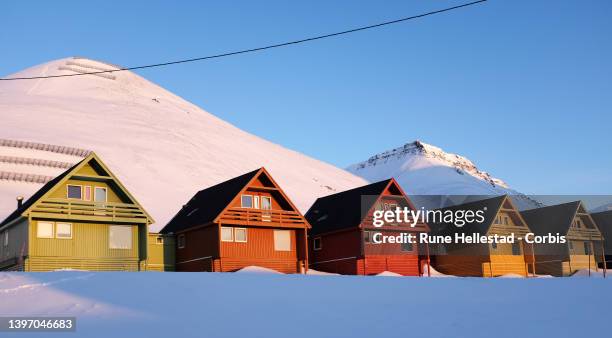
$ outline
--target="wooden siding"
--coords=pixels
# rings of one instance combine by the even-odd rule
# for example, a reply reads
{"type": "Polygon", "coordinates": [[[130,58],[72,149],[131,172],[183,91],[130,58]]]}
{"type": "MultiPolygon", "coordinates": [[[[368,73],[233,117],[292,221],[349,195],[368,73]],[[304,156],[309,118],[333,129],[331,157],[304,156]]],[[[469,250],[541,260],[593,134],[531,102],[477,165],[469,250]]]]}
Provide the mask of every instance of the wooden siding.
{"type": "Polygon", "coordinates": [[[2,231],[0,231],[0,270],[6,269],[10,269],[12,265],[17,264],[22,261],[22,256],[27,256],[29,243],[28,232],[27,219],[23,219],[18,223],[6,228],[2,231]],[[7,247],[4,244],[4,237],[6,233],[8,233],[9,239],[7,247]]]}
{"type": "Polygon", "coordinates": [[[356,228],[346,230],[332,233],[324,234],[320,236],[309,236],[308,246],[309,250],[310,268],[321,271],[344,274],[357,274],[355,262],[361,257],[361,247],[362,239],[361,230],[356,228]],[[321,238],[321,250],[314,250],[313,245],[314,238],[321,238]]]}
{"type": "Polygon", "coordinates": [[[411,255],[369,255],[357,261],[357,274],[362,275],[374,275],[386,271],[397,273],[406,276],[420,276],[419,260],[419,256],[413,254],[411,255]]]}
{"type": "Polygon", "coordinates": [[[146,266],[146,271],[175,271],[175,256],[176,248],[175,237],[171,235],[165,235],[154,233],[148,233],[148,252],[146,266]],[[161,239],[161,244],[157,241],[161,239]]]}
{"type": "Polygon", "coordinates": [[[176,249],[176,271],[215,271],[213,261],[219,258],[219,234],[217,225],[191,229],[176,235],[175,245],[176,249]],[[185,248],[178,248],[179,236],[185,236],[185,248]]]}

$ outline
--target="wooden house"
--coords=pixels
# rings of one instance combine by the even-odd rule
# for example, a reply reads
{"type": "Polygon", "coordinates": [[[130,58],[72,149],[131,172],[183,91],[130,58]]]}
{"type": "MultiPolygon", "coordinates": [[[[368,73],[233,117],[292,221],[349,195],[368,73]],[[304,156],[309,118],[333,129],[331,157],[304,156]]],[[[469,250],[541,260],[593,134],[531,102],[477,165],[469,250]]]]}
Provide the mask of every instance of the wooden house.
{"type": "Polygon", "coordinates": [[[154,221],[97,155],[91,153],[87,157],[46,184],[25,202],[19,203],[17,209],[0,224],[0,236],[2,240],[0,247],[0,270],[45,271],[63,269],[75,269],[104,271],[117,270],[137,271],[145,269],[147,254],[147,227],[154,221]]]}
{"type": "Polygon", "coordinates": [[[385,223],[379,227],[374,226],[374,211],[396,210],[396,208],[408,208],[414,210],[414,206],[394,179],[389,179],[317,199],[305,215],[312,227],[309,237],[310,267],[316,270],[334,273],[354,275],[372,275],[387,271],[409,276],[418,276],[426,272],[421,269],[428,260],[427,248],[416,243],[374,243],[382,241],[382,236],[397,236],[403,234],[412,234],[416,236],[421,233],[430,231],[427,225],[419,221],[414,228],[407,223],[385,223]]]}
{"type": "Polygon", "coordinates": [[[602,259],[599,263],[599,267],[606,269],[612,265],[612,210],[602,212],[592,213],[591,216],[595,222],[604,239],[603,251],[604,251],[603,255],[605,259],[602,259]]]}
{"type": "Polygon", "coordinates": [[[581,201],[567,203],[528,210],[520,212],[535,234],[541,236],[555,235],[565,236],[567,243],[544,243],[535,245],[536,273],[555,276],[568,276],[582,269],[598,270],[597,261],[603,261],[603,237],[592,217],[587,212],[581,201]]]}
{"type": "Polygon", "coordinates": [[[198,192],[173,218],[162,230],[162,234],[176,236],[176,271],[205,271],[226,272],[235,271],[248,266],[259,266],[287,273],[305,273],[308,267],[307,234],[310,225],[271,176],[263,167],[198,192]]]}
{"type": "Polygon", "coordinates": [[[430,223],[432,235],[441,236],[451,236],[452,243],[432,245],[432,265],[437,271],[447,274],[458,276],[491,277],[512,274],[527,276],[529,264],[533,264],[532,248],[524,242],[524,235],[531,231],[509,196],[503,195],[444,208],[437,210],[455,214],[468,211],[475,212],[482,211],[482,219],[473,219],[459,227],[454,223],[441,222],[439,218],[434,221],[430,215],[430,223]],[[466,237],[471,235],[482,236],[509,236],[513,234],[516,240],[512,243],[489,242],[483,243],[467,243],[456,240],[456,233],[466,237]]]}
{"type": "Polygon", "coordinates": [[[148,243],[147,258],[146,271],[175,271],[175,254],[176,250],[175,237],[170,235],[165,235],[152,232],[148,234],[148,243]]]}

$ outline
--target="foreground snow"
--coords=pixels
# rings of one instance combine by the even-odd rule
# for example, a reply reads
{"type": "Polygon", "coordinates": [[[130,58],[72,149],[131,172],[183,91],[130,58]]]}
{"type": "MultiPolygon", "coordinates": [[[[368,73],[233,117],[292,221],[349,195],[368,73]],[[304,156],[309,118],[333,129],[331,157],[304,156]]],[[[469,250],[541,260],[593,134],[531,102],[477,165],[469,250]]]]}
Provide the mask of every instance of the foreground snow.
{"type": "MultiPolygon", "coordinates": [[[[611,279],[568,278],[540,279],[427,278],[409,277],[388,278],[343,276],[313,276],[270,274],[170,273],[124,273],[54,272],[50,273],[0,273],[0,316],[27,315],[55,315],[78,316],[77,333],[65,334],[70,337],[364,337],[490,337],[493,331],[496,337],[601,336],[605,329],[597,323],[605,323],[612,298],[609,291],[612,286],[611,279]],[[512,323],[512,330],[501,329],[512,323]]],[[[29,337],[28,333],[18,333],[14,337],[29,337]]]]}

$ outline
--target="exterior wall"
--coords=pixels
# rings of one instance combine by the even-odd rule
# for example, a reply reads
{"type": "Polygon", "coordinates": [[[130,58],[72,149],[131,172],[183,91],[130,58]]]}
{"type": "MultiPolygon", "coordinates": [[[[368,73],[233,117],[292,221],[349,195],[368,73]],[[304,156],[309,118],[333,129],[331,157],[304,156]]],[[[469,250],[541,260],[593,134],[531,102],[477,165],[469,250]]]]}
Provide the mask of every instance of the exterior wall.
{"type": "Polygon", "coordinates": [[[338,232],[319,235],[313,235],[309,236],[309,254],[310,268],[320,271],[343,274],[348,274],[352,275],[357,274],[357,267],[356,262],[361,256],[362,233],[360,229],[356,228],[338,232]],[[321,238],[322,250],[314,250],[313,241],[316,238],[321,238]]]}
{"type": "Polygon", "coordinates": [[[214,261],[219,258],[219,234],[217,225],[212,225],[206,227],[198,228],[186,231],[176,235],[175,245],[176,249],[176,271],[219,271],[218,268],[216,270],[214,261]],[[178,248],[179,238],[181,235],[185,235],[185,248],[178,248]]]}
{"type": "Polygon", "coordinates": [[[432,266],[438,271],[444,274],[459,276],[481,277],[485,275],[484,268],[489,262],[489,256],[473,255],[445,254],[447,255],[437,255],[432,258],[432,266]]]}
{"type": "Polygon", "coordinates": [[[291,236],[290,251],[276,251],[274,245],[274,228],[246,227],[247,231],[247,242],[221,242],[221,271],[225,272],[230,271],[234,271],[249,266],[254,265],[276,270],[285,273],[296,273],[301,271],[297,251],[297,235],[296,230],[282,229],[275,229],[289,231],[291,236]]]}
{"type": "Polygon", "coordinates": [[[61,269],[75,269],[105,271],[116,271],[120,270],[139,271],[140,255],[140,239],[138,226],[130,226],[132,233],[132,249],[111,249],[109,245],[109,225],[96,223],[78,223],[72,222],[72,239],[46,238],[37,238],[37,232],[39,221],[34,219],[30,228],[31,234],[31,243],[29,253],[29,271],[47,271],[61,269]]]}
{"type": "Polygon", "coordinates": [[[146,271],[175,271],[175,256],[176,248],[175,237],[170,235],[165,235],[154,233],[148,233],[148,251],[146,267],[146,271]],[[163,242],[161,243],[157,242],[159,238],[163,242]]]}
{"type": "Polygon", "coordinates": [[[28,235],[28,223],[27,219],[23,219],[22,221],[0,232],[0,270],[9,269],[14,269],[13,265],[23,265],[23,256],[27,256],[28,252],[28,246],[29,242],[28,235]],[[7,232],[9,237],[8,245],[4,246],[4,237],[7,232]]]}
{"type": "Polygon", "coordinates": [[[408,255],[404,254],[402,255],[367,255],[363,258],[358,260],[356,264],[357,266],[357,274],[362,275],[374,275],[386,271],[397,273],[406,276],[420,276],[419,259],[419,255],[408,255]]]}

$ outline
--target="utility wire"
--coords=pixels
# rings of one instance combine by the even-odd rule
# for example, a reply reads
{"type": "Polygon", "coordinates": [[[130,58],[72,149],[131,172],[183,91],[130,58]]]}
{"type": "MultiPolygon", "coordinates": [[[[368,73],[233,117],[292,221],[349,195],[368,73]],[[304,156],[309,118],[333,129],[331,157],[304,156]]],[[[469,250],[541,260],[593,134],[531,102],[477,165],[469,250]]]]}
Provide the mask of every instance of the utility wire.
{"type": "Polygon", "coordinates": [[[23,80],[54,78],[79,76],[126,71],[167,66],[218,58],[260,51],[292,45],[318,40],[357,32],[407,21],[446,12],[486,2],[488,0],[479,0],[459,5],[399,19],[362,27],[352,29],[323,35],[266,46],[242,50],[207,56],[161,63],[121,68],[116,69],[90,72],[59,75],[40,76],[7,78],[0,78],[0,81],[23,80]]]}

